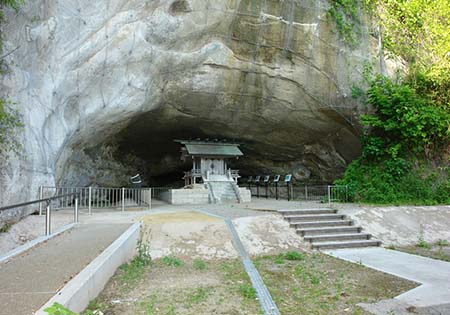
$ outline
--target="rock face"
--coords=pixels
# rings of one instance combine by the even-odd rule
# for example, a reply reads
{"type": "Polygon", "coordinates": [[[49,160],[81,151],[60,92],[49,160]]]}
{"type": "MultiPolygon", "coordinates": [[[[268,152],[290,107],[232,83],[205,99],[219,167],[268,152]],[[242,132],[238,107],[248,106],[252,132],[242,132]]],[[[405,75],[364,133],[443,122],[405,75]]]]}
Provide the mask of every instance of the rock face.
{"type": "Polygon", "coordinates": [[[359,47],[351,50],[341,41],[335,29],[335,24],[327,14],[329,3],[323,0],[174,0],[98,0],[36,0],[27,2],[17,13],[9,12],[3,32],[6,36],[5,51],[15,51],[7,57],[11,70],[1,81],[1,93],[18,104],[25,126],[22,137],[23,155],[2,164],[1,199],[4,203],[36,197],[37,187],[44,184],[87,185],[123,185],[135,170],[161,177],[179,172],[184,167],[178,160],[178,147],[171,142],[176,138],[204,137],[233,139],[240,142],[246,157],[235,164],[245,173],[292,173],[301,180],[307,178],[329,181],[341,175],[347,164],[358,155],[360,148],[357,121],[358,103],[351,98],[351,87],[361,81],[361,70],[364,63],[373,59],[376,41],[367,36],[361,38],[359,47]]]}

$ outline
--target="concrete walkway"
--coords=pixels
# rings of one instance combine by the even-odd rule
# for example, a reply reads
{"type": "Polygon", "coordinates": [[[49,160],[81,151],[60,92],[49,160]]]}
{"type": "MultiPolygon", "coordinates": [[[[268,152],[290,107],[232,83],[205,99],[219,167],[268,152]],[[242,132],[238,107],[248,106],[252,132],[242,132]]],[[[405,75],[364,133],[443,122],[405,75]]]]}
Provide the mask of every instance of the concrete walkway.
{"type": "Polygon", "coordinates": [[[416,307],[425,307],[445,304],[450,302],[450,263],[442,261],[382,248],[366,248],[362,249],[342,249],[329,251],[325,251],[332,256],[356,263],[360,263],[368,267],[422,284],[414,289],[397,296],[394,300],[409,305],[416,307]]]}
{"type": "Polygon", "coordinates": [[[78,273],[126,230],[131,224],[79,224],[72,229],[47,241],[8,261],[0,264],[0,315],[29,315],[37,310],[74,276],[78,273]]]}

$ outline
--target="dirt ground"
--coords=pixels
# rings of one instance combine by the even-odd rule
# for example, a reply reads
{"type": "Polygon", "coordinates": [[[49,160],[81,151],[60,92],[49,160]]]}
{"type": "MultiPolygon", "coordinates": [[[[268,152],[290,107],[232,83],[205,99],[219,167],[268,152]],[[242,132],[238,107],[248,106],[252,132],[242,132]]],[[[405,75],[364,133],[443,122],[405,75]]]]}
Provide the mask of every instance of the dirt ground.
{"type": "MultiPolygon", "coordinates": [[[[169,255],[174,255],[184,258],[219,259],[237,258],[237,253],[234,249],[231,236],[226,225],[222,219],[193,211],[185,211],[187,212],[167,213],[143,216],[142,219],[144,223],[143,234],[143,243],[148,244],[150,254],[154,259],[169,255]]],[[[276,254],[288,250],[306,250],[307,246],[283,218],[277,214],[271,214],[257,216],[238,218],[232,220],[243,243],[250,255],[276,254]]]]}
{"type": "MultiPolygon", "coordinates": [[[[107,315],[190,315],[207,314],[230,315],[256,315],[262,313],[254,291],[240,261],[236,259],[222,260],[182,260],[172,256],[166,256],[144,266],[135,261],[121,268],[109,282],[102,294],[93,302],[84,314],[91,314],[95,311],[100,311],[107,315]]],[[[342,261],[320,253],[287,252],[273,256],[263,256],[256,258],[255,263],[275,301],[283,315],[315,314],[320,315],[370,315],[356,305],[361,302],[375,302],[393,297],[416,286],[414,283],[357,265],[342,261]]]]}
{"type": "Polygon", "coordinates": [[[230,234],[224,221],[220,219],[197,212],[191,211],[186,212],[166,213],[144,216],[140,219],[145,223],[142,232],[142,240],[144,244],[148,244],[151,257],[155,259],[170,255],[175,255],[182,258],[222,259],[237,258],[237,253],[233,246],[232,240],[230,234]]]}
{"type": "Polygon", "coordinates": [[[283,219],[281,215],[277,214],[271,214],[254,217],[246,217],[233,220],[233,222],[243,243],[249,254],[253,256],[264,255],[272,255],[291,250],[301,250],[308,251],[309,247],[295,231],[293,228],[290,228],[289,223],[283,219]]]}
{"type": "Polygon", "coordinates": [[[196,260],[186,261],[171,257],[166,257],[144,267],[135,267],[121,268],[109,282],[105,290],[95,301],[91,302],[90,306],[84,314],[98,310],[102,311],[106,315],[136,315],[140,314],[151,315],[196,315],[203,314],[232,315],[255,315],[260,314],[260,307],[247,275],[239,260],[213,260],[208,261],[196,260]],[[140,276],[134,280],[130,273],[136,273],[140,276]]]}

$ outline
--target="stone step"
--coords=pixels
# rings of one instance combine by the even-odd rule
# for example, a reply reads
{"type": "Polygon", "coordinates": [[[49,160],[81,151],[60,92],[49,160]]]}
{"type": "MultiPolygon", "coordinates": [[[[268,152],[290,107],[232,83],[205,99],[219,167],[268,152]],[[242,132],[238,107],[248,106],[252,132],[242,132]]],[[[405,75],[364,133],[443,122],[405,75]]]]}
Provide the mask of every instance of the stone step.
{"type": "Polygon", "coordinates": [[[355,240],[368,240],[371,238],[371,234],[365,233],[351,233],[347,234],[334,234],[314,235],[306,236],[303,238],[307,241],[312,242],[327,242],[334,241],[355,240]]]}
{"type": "Polygon", "coordinates": [[[337,210],[329,209],[294,209],[292,210],[279,210],[278,212],[285,216],[294,215],[299,215],[318,214],[332,214],[337,213],[337,210]]]}
{"type": "Polygon", "coordinates": [[[333,227],[320,227],[304,228],[300,228],[296,229],[296,232],[301,235],[307,236],[312,235],[336,234],[342,234],[359,233],[362,229],[361,227],[351,226],[335,226],[333,227]]]}
{"type": "Polygon", "coordinates": [[[329,227],[348,226],[352,226],[353,224],[353,220],[333,220],[331,221],[306,221],[290,222],[290,226],[292,227],[299,228],[304,228],[323,227],[329,227]]]}
{"type": "Polygon", "coordinates": [[[288,220],[289,222],[296,221],[314,221],[325,220],[323,221],[338,220],[345,219],[345,215],[337,214],[309,214],[305,215],[290,215],[284,216],[284,219],[288,220]]]}
{"type": "Polygon", "coordinates": [[[329,249],[348,248],[365,247],[380,246],[381,242],[377,240],[354,240],[352,241],[345,241],[323,242],[316,242],[312,243],[312,248],[315,249],[329,249]]]}

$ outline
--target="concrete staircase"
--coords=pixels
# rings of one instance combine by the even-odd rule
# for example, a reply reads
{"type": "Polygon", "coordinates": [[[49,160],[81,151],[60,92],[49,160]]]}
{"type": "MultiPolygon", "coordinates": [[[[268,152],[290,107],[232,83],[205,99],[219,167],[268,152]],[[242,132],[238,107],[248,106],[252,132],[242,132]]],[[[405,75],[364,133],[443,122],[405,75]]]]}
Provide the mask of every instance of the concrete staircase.
{"type": "Polygon", "coordinates": [[[233,182],[231,181],[209,181],[209,186],[212,190],[217,203],[238,203],[239,199],[233,186],[233,182]]]}
{"type": "Polygon", "coordinates": [[[373,240],[371,234],[361,232],[362,228],[354,225],[354,221],[349,219],[344,215],[337,213],[337,210],[327,209],[307,209],[303,210],[281,210],[279,211],[290,224],[291,227],[295,228],[297,233],[303,236],[305,240],[310,242],[313,249],[327,249],[348,248],[361,247],[380,246],[381,242],[377,240],[373,240]]]}

